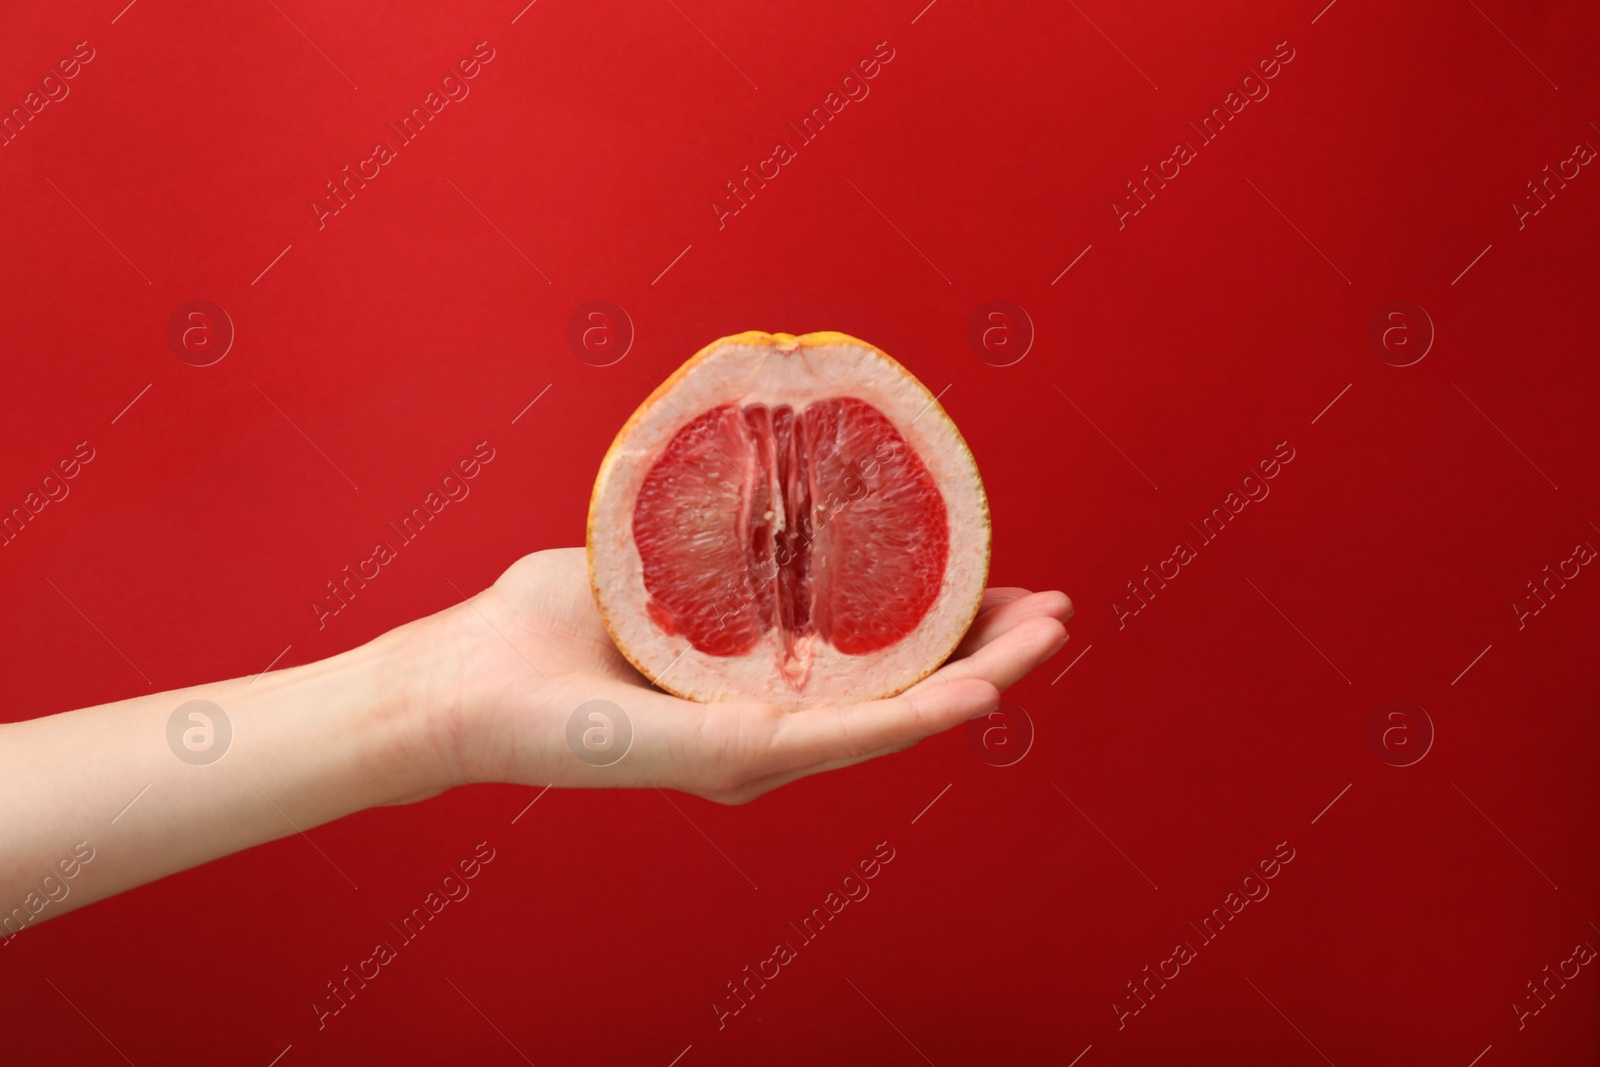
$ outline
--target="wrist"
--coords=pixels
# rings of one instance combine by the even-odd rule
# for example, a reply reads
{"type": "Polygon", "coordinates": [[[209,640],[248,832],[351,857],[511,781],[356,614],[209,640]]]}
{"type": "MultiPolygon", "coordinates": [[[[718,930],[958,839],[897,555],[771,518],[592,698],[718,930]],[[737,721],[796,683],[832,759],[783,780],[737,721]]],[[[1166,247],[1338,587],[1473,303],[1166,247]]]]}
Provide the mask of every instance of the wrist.
{"type": "Polygon", "coordinates": [[[365,737],[366,769],[372,803],[382,805],[407,803],[432,797],[464,782],[455,755],[459,745],[459,703],[451,694],[454,688],[441,669],[440,643],[431,618],[403,625],[333,659],[359,689],[354,727],[365,737]]]}

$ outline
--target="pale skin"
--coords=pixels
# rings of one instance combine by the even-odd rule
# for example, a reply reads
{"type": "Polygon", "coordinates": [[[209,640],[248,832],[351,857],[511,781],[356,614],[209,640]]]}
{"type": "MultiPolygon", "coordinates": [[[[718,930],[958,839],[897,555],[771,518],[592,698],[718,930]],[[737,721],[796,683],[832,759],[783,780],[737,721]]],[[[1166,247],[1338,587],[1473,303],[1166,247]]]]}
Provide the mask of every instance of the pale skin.
{"type": "Polygon", "coordinates": [[[375,806],[415,802],[467,783],[498,782],[574,788],[658,786],[740,805],[797,778],[887,755],[995,709],[1001,692],[1063,647],[1072,604],[1063,593],[992,587],[959,649],[937,672],[895,698],[796,712],[756,703],[698,704],[653,688],[618,652],[597,615],[581,548],[529,554],[473,599],[396,629],[359,648],[303,666],[0,725],[0,810],[8,813],[0,847],[0,916],[26,914],[0,929],[6,935],[148,881],[375,806]],[[633,727],[633,745],[619,762],[600,768],[575,757],[565,737],[572,710],[590,700],[608,700],[624,710],[633,727]],[[223,708],[232,726],[232,740],[221,760],[200,767],[178,759],[167,743],[168,719],[180,704],[198,698],[223,708]]]}

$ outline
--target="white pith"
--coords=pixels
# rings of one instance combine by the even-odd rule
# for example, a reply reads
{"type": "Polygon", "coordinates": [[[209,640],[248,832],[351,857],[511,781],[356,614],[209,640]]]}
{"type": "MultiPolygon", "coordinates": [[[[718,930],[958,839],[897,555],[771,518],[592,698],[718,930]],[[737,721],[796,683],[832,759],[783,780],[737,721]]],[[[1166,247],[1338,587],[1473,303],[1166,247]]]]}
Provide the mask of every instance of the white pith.
{"type": "Polygon", "coordinates": [[[947,659],[969,624],[987,578],[990,539],[987,509],[979,474],[958,431],[928,391],[907,372],[869,346],[841,341],[803,346],[787,338],[722,344],[709,351],[633,418],[607,456],[598,475],[589,518],[590,564],[600,609],[620,649],[650,678],[669,690],[700,701],[753,699],[793,708],[850,702],[901,692],[947,659]],[[726,403],[788,405],[798,412],[815,400],[852,396],[868,402],[885,414],[923,461],[944,497],[949,525],[949,555],[939,596],[917,626],[893,646],[865,655],[845,655],[822,640],[812,640],[810,671],[803,689],[796,691],[777,667],[782,644],[777,629],[768,630],[753,650],[739,657],[709,656],[693,648],[686,638],[666,635],[649,617],[640,557],[631,535],[634,508],[643,479],[676,433],[703,412],[726,403]]]}

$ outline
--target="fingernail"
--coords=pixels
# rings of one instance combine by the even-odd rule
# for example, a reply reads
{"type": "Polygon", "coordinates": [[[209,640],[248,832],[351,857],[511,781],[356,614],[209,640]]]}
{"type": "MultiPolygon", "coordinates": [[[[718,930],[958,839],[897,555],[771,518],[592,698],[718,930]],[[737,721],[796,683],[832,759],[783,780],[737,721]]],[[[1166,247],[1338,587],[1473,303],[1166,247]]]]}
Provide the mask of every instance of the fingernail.
{"type": "Polygon", "coordinates": [[[987,705],[969,717],[969,721],[985,717],[999,710],[999,700],[995,701],[987,705]]]}
{"type": "Polygon", "coordinates": [[[1066,635],[1052,648],[1045,658],[1048,659],[1059,653],[1064,646],[1070,641],[1070,635],[1066,635]]]}

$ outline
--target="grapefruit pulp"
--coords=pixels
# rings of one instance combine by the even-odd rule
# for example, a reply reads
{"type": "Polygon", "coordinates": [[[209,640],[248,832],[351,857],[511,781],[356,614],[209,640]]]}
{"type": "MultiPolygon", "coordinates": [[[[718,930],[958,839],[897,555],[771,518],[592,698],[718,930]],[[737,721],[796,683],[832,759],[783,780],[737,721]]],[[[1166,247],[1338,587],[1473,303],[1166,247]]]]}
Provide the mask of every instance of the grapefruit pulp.
{"type": "Polygon", "coordinates": [[[989,519],[981,479],[961,435],[927,389],[885,352],[842,333],[788,335],[751,332],[718,340],[693,357],[646,400],[623,427],[602,463],[591,501],[587,536],[590,576],[600,614],[622,654],[662,689],[699,701],[755,699],[793,708],[890,696],[924,677],[948,657],[973,619],[988,575],[989,519]]]}

